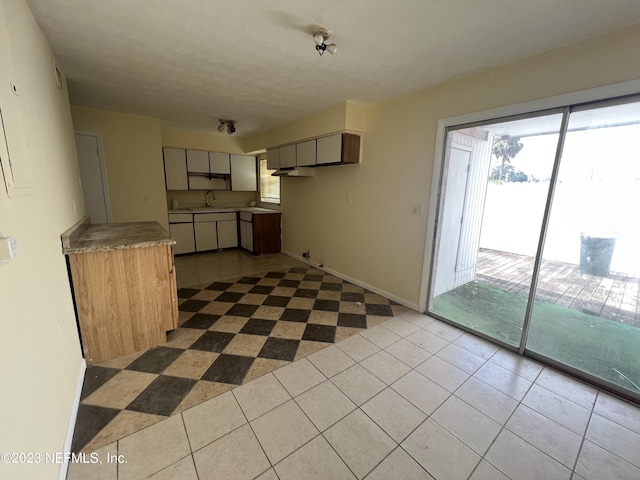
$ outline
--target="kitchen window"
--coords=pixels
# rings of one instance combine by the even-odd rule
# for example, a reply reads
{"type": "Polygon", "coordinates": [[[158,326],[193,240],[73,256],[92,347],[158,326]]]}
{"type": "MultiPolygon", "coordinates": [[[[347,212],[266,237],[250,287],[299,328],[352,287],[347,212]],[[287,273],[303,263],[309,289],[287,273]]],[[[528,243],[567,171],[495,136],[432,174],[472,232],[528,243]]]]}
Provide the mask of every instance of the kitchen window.
{"type": "Polygon", "coordinates": [[[268,169],[267,164],[266,154],[264,154],[259,157],[260,189],[260,199],[262,203],[267,203],[280,204],[280,177],[270,175],[276,170],[268,169]]]}

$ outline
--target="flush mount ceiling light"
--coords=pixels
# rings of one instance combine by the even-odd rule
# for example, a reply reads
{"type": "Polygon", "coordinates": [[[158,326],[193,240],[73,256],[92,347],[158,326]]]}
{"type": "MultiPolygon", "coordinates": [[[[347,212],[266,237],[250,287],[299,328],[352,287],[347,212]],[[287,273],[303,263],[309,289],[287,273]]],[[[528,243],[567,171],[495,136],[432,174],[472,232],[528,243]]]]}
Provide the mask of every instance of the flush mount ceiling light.
{"type": "Polygon", "coordinates": [[[220,124],[217,128],[218,132],[222,133],[225,129],[226,126],[227,132],[228,134],[232,134],[236,132],[235,124],[235,120],[224,120],[220,119],[220,124]]]}
{"type": "Polygon", "coordinates": [[[325,51],[327,51],[332,54],[335,54],[337,51],[337,45],[333,44],[327,44],[328,39],[331,32],[328,28],[319,26],[314,29],[312,33],[316,47],[316,51],[322,56],[325,51]]]}

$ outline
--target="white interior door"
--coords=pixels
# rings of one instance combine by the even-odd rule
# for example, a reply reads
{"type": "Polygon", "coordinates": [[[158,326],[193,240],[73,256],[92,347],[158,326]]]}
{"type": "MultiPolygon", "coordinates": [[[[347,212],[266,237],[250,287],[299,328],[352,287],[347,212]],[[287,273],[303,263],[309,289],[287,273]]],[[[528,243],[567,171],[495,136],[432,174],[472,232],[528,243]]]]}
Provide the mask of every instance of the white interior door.
{"type": "Polygon", "coordinates": [[[86,215],[90,217],[93,224],[106,223],[112,222],[107,179],[100,141],[97,134],[81,133],[75,132],[75,138],[83,193],[86,215]]]}

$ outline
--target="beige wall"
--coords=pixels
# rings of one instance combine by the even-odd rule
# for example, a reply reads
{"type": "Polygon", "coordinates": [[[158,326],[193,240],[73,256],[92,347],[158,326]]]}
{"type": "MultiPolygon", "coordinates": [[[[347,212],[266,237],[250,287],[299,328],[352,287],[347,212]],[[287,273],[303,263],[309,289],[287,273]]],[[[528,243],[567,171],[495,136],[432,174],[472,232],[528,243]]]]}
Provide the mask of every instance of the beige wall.
{"type": "Polygon", "coordinates": [[[115,222],[158,221],[166,230],[168,226],[163,163],[162,158],[162,137],[160,120],[155,118],[83,107],[72,106],[73,128],[78,131],[98,132],[102,134],[113,220],[115,222]]]}
{"type": "MultiPolygon", "coordinates": [[[[366,113],[366,132],[363,136],[361,165],[318,168],[314,178],[284,178],[282,183],[283,249],[297,255],[310,249],[311,260],[389,293],[412,304],[419,302],[437,124],[439,119],[640,78],[640,63],[630,60],[637,57],[637,48],[640,43],[640,25],[464,78],[364,109],[366,113]],[[414,203],[424,205],[424,216],[411,216],[411,207],[414,203]],[[348,192],[353,200],[346,202],[348,192]]],[[[296,136],[323,129],[323,123],[313,124],[313,118],[307,118],[295,125],[288,126],[288,134],[279,130],[262,134],[257,140],[279,138],[294,141],[296,136]]],[[[254,138],[246,142],[255,147],[254,138]]]]}
{"type": "MultiPolygon", "coordinates": [[[[17,240],[19,255],[0,267],[0,317],[2,321],[2,333],[0,337],[0,361],[2,365],[0,405],[0,452],[62,452],[67,427],[74,404],[74,397],[80,377],[82,360],[65,260],[61,252],[60,234],[83,216],[83,207],[68,98],[66,94],[57,89],[54,75],[52,54],[24,0],[0,0],[0,106],[5,106],[9,100],[9,80],[20,88],[19,109],[10,114],[3,109],[5,124],[21,122],[35,188],[26,196],[8,197],[0,174],[0,232],[17,240]],[[14,74],[9,78],[8,61],[3,52],[5,45],[14,60],[14,74]]],[[[56,478],[60,465],[46,462],[34,465],[9,465],[0,463],[0,478],[15,479],[56,478]]],[[[9,138],[9,148],[20,149],[9,138]]]]}

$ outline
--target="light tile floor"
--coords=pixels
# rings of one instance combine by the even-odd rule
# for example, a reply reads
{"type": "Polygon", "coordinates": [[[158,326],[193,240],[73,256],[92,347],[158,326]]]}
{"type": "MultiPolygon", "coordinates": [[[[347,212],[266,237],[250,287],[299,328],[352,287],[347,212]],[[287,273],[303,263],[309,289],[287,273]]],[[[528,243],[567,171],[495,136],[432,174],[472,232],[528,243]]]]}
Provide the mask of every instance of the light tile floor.
{"type": "Polygon", "coordinates": [[[393,479],[494,480],[507,479],[638,480],[640,476],[640,409],[610,395],[427,316],[409,311],[155,424],[98,450],[99,459],[118,454],[125,463],[71,464],[68,479],[262,479],[393,479]]]}

